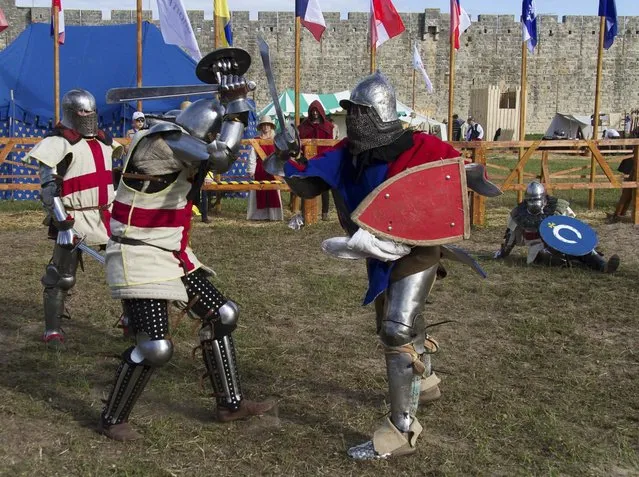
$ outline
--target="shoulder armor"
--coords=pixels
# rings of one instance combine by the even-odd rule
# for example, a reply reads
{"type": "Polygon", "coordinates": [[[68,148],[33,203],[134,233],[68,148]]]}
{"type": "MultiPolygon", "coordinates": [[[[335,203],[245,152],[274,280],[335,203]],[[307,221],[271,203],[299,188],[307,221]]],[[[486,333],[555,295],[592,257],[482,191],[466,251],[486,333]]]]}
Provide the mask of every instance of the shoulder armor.
{"type": "Polygon", "coordinates": [[[183,129],[178,125],[174,123],[166,121],[160,121],[149,128],[148,134],[164,133],[169,132],[178,132],[182,133],[183,129]]]}

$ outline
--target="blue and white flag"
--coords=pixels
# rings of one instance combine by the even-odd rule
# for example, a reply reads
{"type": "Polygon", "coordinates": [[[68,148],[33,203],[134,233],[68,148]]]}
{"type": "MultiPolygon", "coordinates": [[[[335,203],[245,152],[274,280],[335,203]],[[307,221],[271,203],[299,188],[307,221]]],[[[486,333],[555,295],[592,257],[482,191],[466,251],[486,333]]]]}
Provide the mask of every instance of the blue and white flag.
{"type": "Polygon", "coordinates": [[[538,41],[537,24],[537,17],[534,0],[522,0],[522,13],[521,17],[522,29],[522,41],[527,43],[529,51],[533,53],[538,41]]]}
{"type": "Polygon", "coordinates": [[[600,0],[599,7],[599,17],[605,17],[606,23],[604,39],[604,48],[608,49],[612,46],[614,39],[618,32],[618,24],[615,0],[600,0]]]}
{"type": "Polygon", "coordinates": [[[160,23],[160,28],[165,44],[173,44],[185,49],[192,58],[198,61],[202,58],[188,15],[181,0],[157,0],[160,23]]]}
{"type": "Polygon", "coordinates": [[[430,93],[433,93],[433,86],[431,81],[426,71],[417,47],[417,45],[415,42],[413,53],[413,65],[414,69],[420,72],[425,82],[427,91],[430,93]]]}

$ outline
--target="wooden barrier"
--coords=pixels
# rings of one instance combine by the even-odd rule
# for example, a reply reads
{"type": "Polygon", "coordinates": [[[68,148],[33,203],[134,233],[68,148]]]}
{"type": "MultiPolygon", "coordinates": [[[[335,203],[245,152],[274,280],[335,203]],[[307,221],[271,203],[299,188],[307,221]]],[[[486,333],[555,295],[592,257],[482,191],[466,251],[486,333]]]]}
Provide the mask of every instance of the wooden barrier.
{"type": "MultiPolygon", "coordinates": [[[[598,189],[615,189],[630,188],[635,190],[631,205],[633,223],[639,225],[639,139],[612,139],[599,141],[585,140],[554,140],[486,142],[482,141],[449,143],[471,161],[483,164],[487,167],[490,178],[505,191],[517,191],[519,201],[526,186],[526,181],[538,178],[545,184],[548,190],[578,190],[585,189],[593,192],[598,189]],[[616,162],[631,157],[634,162],[634,176],[625,182],[622,176],[611,168],[609,162],[616,162]],[[585,166],[571,167],[551,172],[550,163],[556,164],[572,156],[584,156],[585,166]],[[513,167],[496,164],[497,160],[492,155],[517,157],[513,167]],[[533,173],[525,170],[537,157],[539,161],[538,172],[533,173]]],[[[221,192],[228,191],[269,190],[290,190],[284,181],[219,180],[205,186],[205,190],[221,192]]],[[[26,152],[20,147],[36,144],[42,138],[14,138],[0,137],[0,164],[8,163],[37,171],[37,165],[8,160],[10,152],[26,152]]],[[[474,225],[482,225],[485,221],[485,198],[472,193],[471,208],[471,220],[474,225]]],[[[314,157],[318,146],[334,146],[338,140],[302,140],[305,157],[314,157]]],[[[318,217],[318,198],[304,201],[305,222],[309,224],[317,223],[318,217]]],[[[9,182],[0,184],[0,190],[35,190],[40,188],[38,182],[29,184],[9,182]]],[[[269,140],[250,139],[241,141],[243,145],[252,145],[261,159],[266,156],[260,145],[273,143],[269,140]]],[[[32,176],[4,174],[0,178],[11,181],[32,176]]],[[[119,143],[128,144],[129,139],[116,138],[119,143]]]]}

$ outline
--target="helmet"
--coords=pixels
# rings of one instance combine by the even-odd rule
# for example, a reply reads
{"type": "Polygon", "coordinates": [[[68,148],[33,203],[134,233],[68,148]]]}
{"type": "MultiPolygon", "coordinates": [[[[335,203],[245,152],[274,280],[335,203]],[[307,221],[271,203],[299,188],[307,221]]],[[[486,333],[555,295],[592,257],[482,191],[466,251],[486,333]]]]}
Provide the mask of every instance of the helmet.
{"type": "Polygon", "coordinates": [[[62,103],[63,116],[61,122],[65,127],[75,130],[84,137],[92,137],[97,135],[98,131],[96,104],[94,96],[86,90],[80,89],[72,89],[63,96],[62,103]]]}
{"type": "Polygon", "coordinates": [[[224,112],[224,108],[217,99],[201,99],[192,103],[177,116],[175,122],[186,130],[193,136],[198,138],[209,143],[217,134],[221,128],[224,112]],[[213,138],[208,136],[213,134],[213,138]]]}
{"type": "Polygon", "coordinates": [[[377,72],[362,79],[353,89],[348,100],[345,99],[340,101],[340,106],[348,111],[352,105],[358,105],[368,107],[375,111],[381,123],[393,123],[399,121],[396,106],[396,95],[393,87],[384,75],[377,71],[377,72]]]}
{"type": "Polygon", "coordinates": [[[545,186],[538,181],[534,181],[529,183],[525,192],[525,197],[526,207],[529,213],[536,215],[540,214],[543,210],[547,203],[545,186]]]}
{"type": "Polygon", "coordinates": [[[364,78],[354,87],[348,100],[340,100],[340,106],[347,110],[346,124],[349,146],[354,154],[358,154],[363,151],[390,144],[394,141],[404,132],[397,114],[396,103],[396,97],[394,89],[387,78],[378,71],[364,78]]]}

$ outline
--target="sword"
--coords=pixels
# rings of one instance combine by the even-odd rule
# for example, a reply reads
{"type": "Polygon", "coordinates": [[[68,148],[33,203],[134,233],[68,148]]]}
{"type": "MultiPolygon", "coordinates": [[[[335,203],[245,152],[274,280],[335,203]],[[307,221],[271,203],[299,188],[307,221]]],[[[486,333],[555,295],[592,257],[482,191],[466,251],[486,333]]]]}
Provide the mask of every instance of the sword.
{"type": "MultiPolygon", "coordinates": [[[[200,95],[216,93],[220,91],[221,87],[219,84],[207,84],[205,85],[167,86],[131,87],[127,87],[113,88],[108,90],[106,96],[106,102],[109,104],[121,103],[134,100],[155,99],[200,95]]],[[[256,87],[256,83],[250,80],[247,84],[249,91],[253,91],[256,87]]]]}
{"type": "Polygon", "coordinates": [[[288,150],[291,156],[295,157],[299,153],[300,147],[299,135],[297,130],[294,125],[285,122],[276,88],[270,60],[270,51],[269,46],[262,37],[258,34],[258,45],[267,80],[270,93],[280,127],[280,134],[276,136],[275,141],[277,148],[282,151],[288,150]]]}
{"type": "Polygon", "coordinates": [[[77,249],[84,252],[96,260],[103,265],[105,265],[105,257],[84,243],[85,236],[80,236],[75,231],[74,233],[79,237],[79,241],[74,246],[73,250],[77,249]]]}

